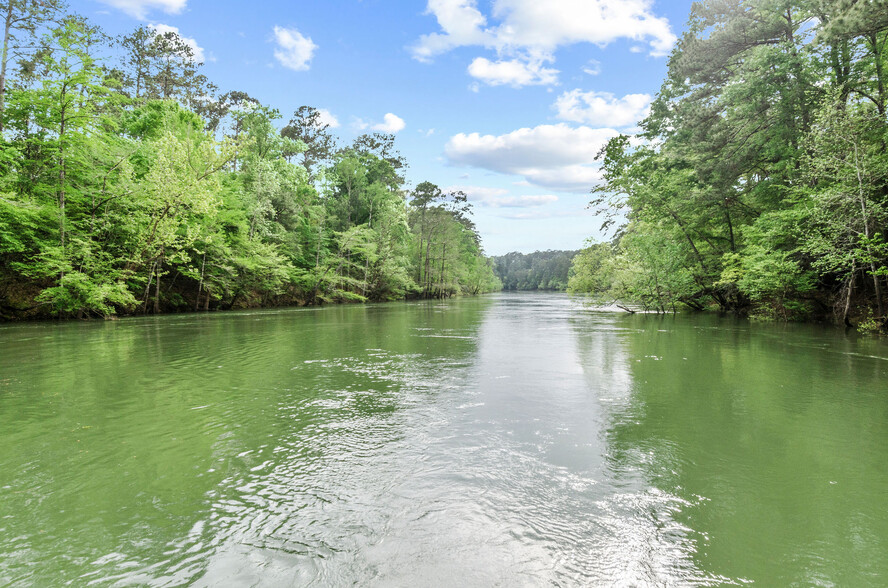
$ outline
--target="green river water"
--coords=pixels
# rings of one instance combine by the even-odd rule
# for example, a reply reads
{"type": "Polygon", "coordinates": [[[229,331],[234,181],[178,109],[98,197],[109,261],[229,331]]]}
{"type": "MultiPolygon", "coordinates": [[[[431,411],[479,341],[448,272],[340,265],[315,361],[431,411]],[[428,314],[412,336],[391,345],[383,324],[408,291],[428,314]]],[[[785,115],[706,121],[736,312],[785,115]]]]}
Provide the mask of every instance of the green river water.
{"type": "Polygon", "coordinates": [[[118,321],[0,325],[0,586],[692,586],[749,584],[760,586],[888,586],[888,343],[823,326],[758,324],[710,315],[662,317],[593,311],[562,295],[499,294],[463,300],[139,318],[118,321]]]}

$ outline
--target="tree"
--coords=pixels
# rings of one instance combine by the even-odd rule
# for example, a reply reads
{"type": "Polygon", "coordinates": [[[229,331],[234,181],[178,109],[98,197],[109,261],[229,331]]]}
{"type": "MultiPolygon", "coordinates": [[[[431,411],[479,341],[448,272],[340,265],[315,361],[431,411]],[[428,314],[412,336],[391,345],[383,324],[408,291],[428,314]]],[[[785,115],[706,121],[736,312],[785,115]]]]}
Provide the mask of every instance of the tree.
{"type": "MultiPolygon", "coordinates": [[[[888,196],[885,68],[888,27],[884,2],[769,0],[708,0],[694,4],[687,29],[670,58],[668,74],[637,139],[618,137],[610,141],[601,154],[604,183],[594,189],[593,206],[606,213],[605,227],[617,229],[619,247],[611,270],[595,273],[612,281],[609,289],[633,294],[660,309],[661,295],[652,296],[651,283],[663,285],[664,270],[679,280],[666,288],[667,297],[699,308],[707,298],[725,310],[755,312],[790,320],[833,309],[848,324],[851,313],[885,320],[886,200],[888,196]]],[[[583,288],[602,288],[583,265],[596,263],[592,252],[578,257],[574,283],[583,288]]]]}
{"type": "MultiPolygon", "coordinates": [[[[0,316],[106,316],[122,313],[220,309],[287,304],[397,299],[420,292],[414,280],[416,244],[403,188],[406,163],[396,150],[393,135],[365,135],[340,151],[317,109],[301,107],[283,133],[277,129],[278,111],[237,90],[215,99],[213,86],[201,73],[193,51],[180,36],[145,26],[114,42],[84,19],[68,15],[53,26],[39,14],[38,3],[11,2],[0,9],[34,9],[29,19],[7,29],[7,50],[23,31],[43,35],[31,49],[16,45],[20,67],[6,80],[2,116],[5,131],[0,155],[0,316]],[[119,67],[105,65],[107,57],[118,59],[119,67]],[[289,160],[304,153],[298,165],[289,160]]],[[[496,287],[464,195],[453,194],[432,206],[435,245],[425,243],[423,275],[427,297],[480,292],[496,287]]]]}
{"type": "Polygon", "coordinates": [[[154,30],[146,26],[140,26],[128,35],[122,37],[119,41],[120,45],[124,52],[122,59],[124,70],[128,72],[127,85],[133,88],[133,97],[138,101],[146,91],[151,75],[152,56],[153,52],[154,30]]]}
{"type": "Polygon", "coordinates": [[[50,34],[54,50],[44,54],[42,62],[46,75],[40,88],[23,94],[19,98],[35,103],[34,122],[49,133],[43,147],[51,147],[56,153],[54,166],[57,176],[56,194],[59,213],[59,230],[60,246],[64,255],[66,244],[66,209],[69,185],[69,154],[85,141],[88,133],[97,126],[100,102],[108,96],[108,90],[102,83],[101,69],[92,53],[94,46],[104,39],[100,32],[79,19],[69,18],[50,34]]]}
{"type": "Polygon", "coordinates": [[[572,261],[578,251],[555,251],[549,250],[525,254],[514,252],[501,256],[491,258],[496,275],[502,281],[504,290],[566,290],[568,286],[569,273],[572,261]]]}
{"type": "Polygon", "coordinates": [[[315,179],[314,166],[330,158],[335,150],[335,140],[329,132],[330,124],[323,121],[321,111],[309,106],[300,106],[294,113],[292,119],[281,131],[282,136],[292,140],[296,144],[301,143],[304,147],[299,151],[289,151],[285,154],[289,157],[301,155],[302,159],[301,164],[311,181],[315,179]]]}
{"type": "Polygon", "coordinates": [[[7,90],[8,66],[11,56],[16,53],[19,58],[38,49],[37,36],[40,27],[50,21],[57,15],[64,5],[60,0],[4,0],[0,6],[0,16],[4,31],[2,51],[0,55],[0,134],[5,130],[5,110],[7,90]]]}
{"type": "Polygon", "coordinates": [[[808,231],[803,238],[805,250],[818,258],[814,266],[823,272],[837,274],[845,282],[842,321],[847,322],[858,273],[872,283],[878,317],[885,317],[882,283],[888,272],[888,259],[885,255],[885,229],[888,225],[888,212],[886,198],[888,191],[888,162],[884,149],[888,135],[884,117],[878,110],[878,105],[848,105],[834,101],[826,103],[818,115],[811,135],[808,171],[813,187],[803,190],[811,199],[812,206],[808,231]]]}

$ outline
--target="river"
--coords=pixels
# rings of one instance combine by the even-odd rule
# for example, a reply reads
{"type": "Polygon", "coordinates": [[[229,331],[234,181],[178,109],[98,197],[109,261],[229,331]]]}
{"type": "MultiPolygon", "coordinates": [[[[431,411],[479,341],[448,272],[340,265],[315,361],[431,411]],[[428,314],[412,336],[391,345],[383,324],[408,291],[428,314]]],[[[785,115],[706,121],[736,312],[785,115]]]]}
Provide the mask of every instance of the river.
{"type": "Polygon", "coordinates": [[[880,586],[888,581],[888,343],[817,325],[759,324],[711,315],[657,317],[594,311],[561,294],[504,294],[448,301],[133,318],[115,321],[0,325],[0,585],[23,586],[516,586],[704,586],[754,583],[763,586],[880,586]]]}

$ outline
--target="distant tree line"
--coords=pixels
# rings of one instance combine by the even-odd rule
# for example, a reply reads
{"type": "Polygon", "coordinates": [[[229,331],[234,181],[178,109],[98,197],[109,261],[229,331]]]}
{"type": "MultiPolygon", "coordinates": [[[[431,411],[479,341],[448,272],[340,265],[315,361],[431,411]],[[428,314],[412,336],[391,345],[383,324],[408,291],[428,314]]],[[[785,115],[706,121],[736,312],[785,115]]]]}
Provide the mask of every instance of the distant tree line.
{"type": "Polygon", "coordinates": [[[110,38],[83,17],[69,13],[59,0],[8,0],[0,9],[5,32],[0,60],[0,318],[47,316],[79,317],[292,304],[451,296],[500,288],[483,250],[464,194],[446,193],[426,181],[411,191],[406,188],[406,161],[396,150],[393,136],[377,133],[360,136],[350,144],[340,143],[314,107],[302,106],[286,122],[278,111],[241,91],[220,92],[203,74],[192,49],[176,34],[144,26],[121,38],[110,38]]]}
{"type": "Polygon", "coordinates": [[[569,276],[572,261],[578,251],[565,251],[547,250],[527,254],[512,252],[502,256],[491,257],[496,275],[502,283],[503,290],[524,291],[544,290],[563,291],[567,289],[569,276]]]}
{"type": "Polygon", "coordinates": [[[704,0],[694,4],[687,29],[670,57],[668,74],[637,139],[622,136],[611,140],[600,156],[605,183],[594,190],[593,206],[608,216],[607,224],[617,229],[612,243],[590,245],[576,259],[570,289],[633,303],[660,311],[711,307],[784,319],[826,318],[864,328],[885,328],[888,250],[888,4],[883,0],[704,0]]]}

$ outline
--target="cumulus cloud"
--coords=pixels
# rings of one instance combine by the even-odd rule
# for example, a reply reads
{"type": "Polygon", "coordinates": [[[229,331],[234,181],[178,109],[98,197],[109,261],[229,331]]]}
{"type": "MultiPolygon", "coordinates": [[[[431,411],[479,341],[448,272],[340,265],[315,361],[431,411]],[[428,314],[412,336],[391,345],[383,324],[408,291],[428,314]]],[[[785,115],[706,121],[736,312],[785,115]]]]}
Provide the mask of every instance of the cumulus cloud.
{"type": "Polygon", "coordinates": [[[599,168],[594,159],[607,141],[620,133],[612,128],[571,127],[562,123],[555,125],[543,125],[532,128],[523,128],[500,136],[462,133],[452,136],[445,148],[445,153],[451,164],[475,167],[501,173],[521,176],[531,184],[557,190],[576,192],[586,192],[601,179],[599,168]]]}
{"type": "Polygon", "coordinates": [[[475,0],[429,0],[426,13],[434,15],[443,32],[423,35],[412,49],[413,55],[417,60],[427,62],[433,57],[457,47],[472,45],[487,45],[493,41],[493,35],[481,29],[486,25],[487,20],[477,8],[475,0]]]}
{"type": "Polygon", "coordinates": [[[172,33],[179,37],[184,44],[192,49],[192,61],[202,63],[206,62],[206,57],[204,49],[200,47],[195,39],[181,35],[178,28],[164,24],[152,24],[148,26],[153,30],[155,35],[163,35],[167,33],[172,33]]]}
{"type": "Polygon", "coordinates": [[[337,128],[341,126],[339,121],[336,116],[332,114],[329,110],[321,108],[322,109],[317,109],[318,113],[318,123],[322,126],[327,125],[331,128],[337,128]]]}
{"type": "Polygon", "coordinates": [[[384,117],[384,122],[373,125],[371,130],[389,134],[395,134],[407,127],[405,121],[393,113],[387,113],[384,117]]]}
{"type": "Polygon", "coordinates": [[[622,127],[631,126],[647,116],[652,98],[650,94],[631,94],[618,98],[608,92],[583,92],[577,89],[562,94],[556,101],[554,105],[558,118],[562,120],[599,126],[622,127]]]}
{"type": "Polygon", "coordinates": [[[177,14],[182,12],[186,6],[188,0],[99,0],[103,3],[120,10],[134,18],[142,20],[146,19],[149,12],[156,10],[160,10],[165,13],[170,14],[177,14]]]}
{"type": "Polygon", "coordinates": [[[311,38],[303,36],[298,30],[275,26],[273,30],[275,40],[277,47],[273,54],[280,64],[289,69],[296,71],[304,71],[310,69],[310,63],[318,46],[312,42],[311,38]]]}
{"type": "Polygon", "coordinates": [[[494,0],[494,14],[504,22],[499,29],[500,42],[511,45],[537,48],[550,51],[562,45],[585,42],[604,46],[620,38],[648,42],[652,55],[667,55],[676,39],[666,18],[656,16],[651,12],[653,0],[549,0],[542,2],[535,0],[494,0]]]}
{"type": "Polygon", "coordinates": [[[559,201],[556,195],[532,195],[516,196],[510,195],[508,189],[458,185],[445,188],[444,192],[453,192],[460,191],[466,194],[470,201],[485,207],[498,208],[522,208],[539,207],[559,201]]]}
{"type": "Polygon", "coordinates": [[[518,59],[508,60],[499,60],[494,62],[482,57],[478,57],[468,66],[468,73],[473,77],[489,85],[509,85],[513,87],[519,87],[527,85],[549,85],[557,83],[558,70],[543,67],[542,62],[526,62],[518,59]]]}
{"type": "MultiPolygon", "coordinates": [[[[522,61],[527,66],[553,60],[555,51],[560,47],[580,43],[590,43],[603,47],[619,39],[624,39],[647,44],[651,56],[663,56],[668,54],[677,39],[667,19],[655,15],[652,11],[653,0],[522,0],[493,0],[491,16],[495,23],[489,24],[488,19],[479,9],[476,0],[428,0],[427,13],[435,16],[442,31],[422,36],[411,49],[414,58],[421,61],[430,61],[433,57],[458,47],[477,46],[495,50],[498,56],[522,61]]],[[[545,83],[553,83],[555,71],[550,70],[545,83]]],[[[507,60],[496,63],[511,63],[507,60]]]]}

